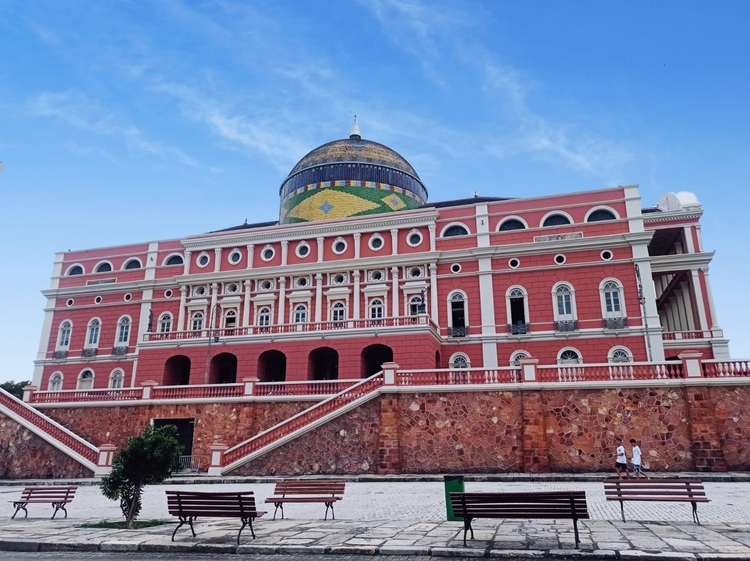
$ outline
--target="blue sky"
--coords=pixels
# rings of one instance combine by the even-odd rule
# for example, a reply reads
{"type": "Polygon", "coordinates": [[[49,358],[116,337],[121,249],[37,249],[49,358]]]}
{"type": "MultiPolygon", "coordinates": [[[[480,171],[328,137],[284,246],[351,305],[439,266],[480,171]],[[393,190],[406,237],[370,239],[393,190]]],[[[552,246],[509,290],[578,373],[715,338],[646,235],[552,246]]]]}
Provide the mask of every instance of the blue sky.
{"type": "Polygon", "coordinates": [[[433,201],[473,195],[528,196],[640,183],[644,206],[651,206],[667,191],[693,191],[704,205],[703,229],[705,249],[718,251],[710,272],[720,321],[735,357],[750,357],[750,306],[742,279],[750,270],[745,204],[750,166],[750,44],[748,2],[488,2],[424,0],[226,1],[15,2],[0,0],[0,161],[0,236],[5,253],[0,281],[0,380],[30,378],[46,302],[38,291],[47,287],[54,252],[184,236],[278,216],[278,185],[299,158],[319,144],[347,136],[353,113],[358,115],[364,137],[389,145],[409,160],[426,183],[433,201]]]}

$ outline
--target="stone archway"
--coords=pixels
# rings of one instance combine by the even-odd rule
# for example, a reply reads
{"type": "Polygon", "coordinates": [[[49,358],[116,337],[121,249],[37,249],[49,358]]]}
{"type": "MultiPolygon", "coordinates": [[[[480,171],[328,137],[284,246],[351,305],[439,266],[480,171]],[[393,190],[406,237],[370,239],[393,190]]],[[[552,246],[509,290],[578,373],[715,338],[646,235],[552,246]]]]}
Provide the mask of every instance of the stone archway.
{"type": "Polygon", "coordinates": [[[236,383],[237,377],[237,357],[231,353],[221,353],[214,356],[211,360],[209,371],[209,384],[231,384],[236,383]]]}
{"type": "Polygon", "coordinates": [[[308,379],[313,380],[334,380],[338,379],[338,366],[339,356],[337,351],[329,347],[323,347],[314,350],[310,353],[308,361],[308,379]]]}
{"type": "Polygon", "coordinates": [[[165,362],[163,378],[162,384],[166,386],[189,385],[191,362],[190,358],[184,355],[176,355],[171,357],[165,362]]]}
{"type": "Polygon", "coordinates": [[[257,376],[261,382],[283,382],[286,378],[286,370],[287,360],[286,356],[283,352],[276,350],[268,350],[259,355],[258,359],[257,376]]]}
{"type": "Polygon", "coordinates": [[[373,344],[364,348],[361,353],[361,377],[364,378],[371,376],[382,370],[382,364],[386,362],[393,362],[393,352],[391,348],[385,345],[379,344],[373,344]]]}

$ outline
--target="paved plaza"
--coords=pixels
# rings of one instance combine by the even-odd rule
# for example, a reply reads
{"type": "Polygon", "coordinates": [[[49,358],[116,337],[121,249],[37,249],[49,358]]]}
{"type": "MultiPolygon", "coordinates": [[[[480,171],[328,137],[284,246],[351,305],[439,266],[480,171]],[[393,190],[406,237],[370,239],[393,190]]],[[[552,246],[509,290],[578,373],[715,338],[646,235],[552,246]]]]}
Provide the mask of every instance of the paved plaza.
{"type": "MultiPolygon", "coordinates": [[[[464,549],[462,522],[446,522],[443,482],[439,481],[393,481],[383,480],[348,482],[344,500],[336,505],[336,520],[322,521],[325,508],[322,504],[286,504],[284,520],[272,520],[273,505],[265,505],[270,513],[255,522],[255,541],[247,528],[238,548],[235,541],[240,521],[227,519],[199,519],[195,525],[197,537],[193,538],[187,526],[181,528],[173,544],[170,539],[175,523],[135,531],[80,528],[81,523],[122,519],[118,504],[103,497],[97,486],[82,485],[68,508],[68,519],[50,520],[51,506],[29,504],[29,517],[12,520],[12,501],[18,497],[25,484],[0,486],[0,498],[6,512],[0,519],[0,550],[52,551],[59,550],[102,551],[151,551],[251,553],[320,553],[453,556],[538,557],[569,557],[576,555],[572,521],[474,520],[475,538],[464,549]]],[[[689,503],[625,503],[627,523],[620,520],[619,503],[605,501],[601,481],[470,481],[466,481],[466,491],[532,491],[577,489],[586,491],[591,520],[579,522],[582,556],[612,559],[678,558],[683,559],[750,559],[750,510],[747,505],[750,482],[705,482],[706,492],[711,502],[698,506],[702,527],[692,523],[689,503]]],[[[176,519],[168,514],[164,491],[171,488],[214,491],[253,490],[260,503],[273,492],[273,483],[248,482],[227,484],[173,484],[147,487],[140,519],[176,519]]]]}

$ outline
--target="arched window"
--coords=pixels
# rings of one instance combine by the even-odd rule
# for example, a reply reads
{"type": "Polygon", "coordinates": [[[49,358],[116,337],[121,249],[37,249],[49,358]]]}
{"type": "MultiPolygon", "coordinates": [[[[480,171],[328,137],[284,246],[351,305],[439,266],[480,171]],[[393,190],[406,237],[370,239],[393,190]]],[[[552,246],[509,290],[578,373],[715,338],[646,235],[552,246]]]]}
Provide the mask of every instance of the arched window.
{"type": "Polygon", "coordinates": [[[526,229],[526,225],[519,219],[512,218],[504,221],[499,225],[498,231],[504,231],[519,230],[526,229]]]}
{"type": "Polygon", "coordinates": [[[449,365],[451,369],[466,369],[470,367],[470,361],[467,355],[460,353],[456,353],[451,357],[449,365]]]}
{"type": "Polygon", "coordinates": [[[346,314],[346,310],[344,304],[341,302],[337,302],[333,304],[331,311],[331,317],[332,321],[336,322],[340,322],[344,321],[346,314]]]}
{"type": "Polygon", "coordinates": [[[48,384],[48,391],[58,391],[62,390],[63,378],[63,374],[60,372],[56,372],[51,375],[48,384]]]}
{"type": "Polygon", "coordinates": [[[300,304],[295,307],[294,312],[294,323],[300,324],[307,322],[307,306],[303,304],[300,304]]]}
{"type": "Polygon", "coordinates": [[[112,271],[112,267],[110,263],[106,262],[103,262],[96,266],[95,272],[99,273],[104,272],[108,272],[112,271]]]}
{"type": "Polygon", "coordinates": [[[127,345],[129,341],[130,329],[130,318],[126,317],[122,317],[118,323],[117,345],[127,345]]]}
{"type": "Polygon", "coordinates": [[[270,326],[271,322],[271,310],[267,307],[263,307],[258,311],[257,320],[258,326],[262,327],[266,327],[270,326]]]}
{"type": "Polygon", "coordinates": [[[109,389],[118,389],[123,388],[124,384],[124,373],[121,369],[116,369],[110,374],[109,383],[109,389]]]}
{"type": "Polygon", "coordinates": [[[528,303],[525,290],[521,287],[510,287],[506,293],[506,310],[508,321],[508,332],[513,335],[520,335],[528,333],[530,326],[528,303]]]}
{"type": "Polygon", "coordinates": [[[68,276],[82,275],[84,272],[83,268],[79,265],[74,265],[76,266],[71,267],[68,272],[68,276]]]}
{"type": "Polygon", "coordinates": [[[421,295],[414,295],[409,300],[409,315],[414,316],[425,313],[426,309],[425,304],[421,295]]]}
{"type": "Polygon", "coordinates": [[[172,325],[172,315],[169,313],[165,313],[160,316],[159,321],[159,332],[163,333],[167,333],[171,331],[172,325]]]}
{"type": "Polygon", "coordinates": [[[66,349],[69,347],[72,330],[72,323],[69,321],[64,321],[60,326],[59,330],[58,343],[57,347],[60,349],[66,349]]]}
{"type": "Polygon", "coordinates": [[[510,365],[516,367],[520,367],[520,360],[531,357],[529,353],[525,351],[515,351],[511,356],[510,365]]]}
{"type": "Polygon", "coordinates": [[[581,364],[582,362],[580,354],[577,350],[573,349],[563,349],[558,356],[558,364],[581,364]]]}
{"type": "Polygon", "coordinates": [[[201,331],[203,328],[203,323],[204,317],[202,312],[195,312],[192,317],[191,327],[193,331],[201,331]]]}
{"type": "Polygon", "coordinates": [[[449,335],[453,337],[467,337],[467,320],[466,299],[464,293],[456,291],[449,295],[449,335]]]}
{"type": "Polygon", "coordinates": [[[602,221],[615,220],[616,218],[613,212],[605,209],[596,210],[590,214],[587,219],[587,222],[593,222],[602,221]]]}
{"type": "Polygon", "coordinates": [[[237,314],[236,310],[228,310],[224,317],[224,328],[229,329],[234,329],[237,325],[237,314]]]}
{"type": "Polygon", "coordinates": [[[464,236],[469,234],[467,228],[462,225],[457,224],[447,227],[442,233],[442,237],[447,237],[464,236]]]}
{"type": "Polygon", "coordinates": [[[604,299],[604,309],[605,317],[618,317],[622,315],[621,298],[621,287],[616,281],[606,281],[602,287],[604,299]]]}
{"type": "Polygon", "coordinates": [[[553,214],[544,219],[542,226],[545,227],[549,227],[565,225],[571,224],[570,219],[566,216],[562,214],[553,214]]]}
{"type": "Polygon", "coordinates": [[[184,262],[182,256],[178,255],[172,255],[166,260],[165,265],[169,266],[178,265],[183,265],[184,262]]]}
{"type": "Polygon", "coordinates": [[[632,361],[632,356],[628,349],[621,347],[616,347],[611,350],[608,358],[609,362],[616,363],[626,363],[632,361]]]}
{"type": "Polygon", "coordinates": [[[128,270],[135,269],[140,269],[142,265],[141,264],[140,260],[139,260],[135,258],[130,260],[125,264],[124,270],[128,270]]]}
{"type": "Polygon", "coordinates": [[[377,298],[370,301],[369,310],[369,318],[375,320],[379,320],[383,318],[384,312],[384,302],[380,299],[377,298]]]}
{"type": "Polygon", "coordinates": [[[77,388],[79,390],[87,390],[93,388],[94,378],[94,374],[92,370],[87,369],[81,372],[78,379],[77,388]]]}
{"type": "Polygon", "coordinates": [[[96,347],[99,342],[100,331],[101,325],[99,319],[92,319],[88,326],[86,342],[86,346],[92,347],[96,347]]]}

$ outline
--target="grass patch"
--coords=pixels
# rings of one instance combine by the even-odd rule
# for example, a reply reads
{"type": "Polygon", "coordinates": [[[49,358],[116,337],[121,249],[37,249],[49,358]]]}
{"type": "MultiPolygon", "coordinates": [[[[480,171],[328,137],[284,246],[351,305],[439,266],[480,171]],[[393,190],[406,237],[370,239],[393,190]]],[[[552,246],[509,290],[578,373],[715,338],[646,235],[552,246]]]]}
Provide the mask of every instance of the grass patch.
{"type": "MultiPolygon", "coordinates": [[[[78,527],[85,528],[114,529],[125,529],[125,521],[116,521],[102,520],[98,522],[82,524],[78,527]]],[[[133,522],[133,529],[141,529],[168,524],[169,524],[175,521],[156,519],[152,519],[150,520],[137,520],[133,522]]]]}

